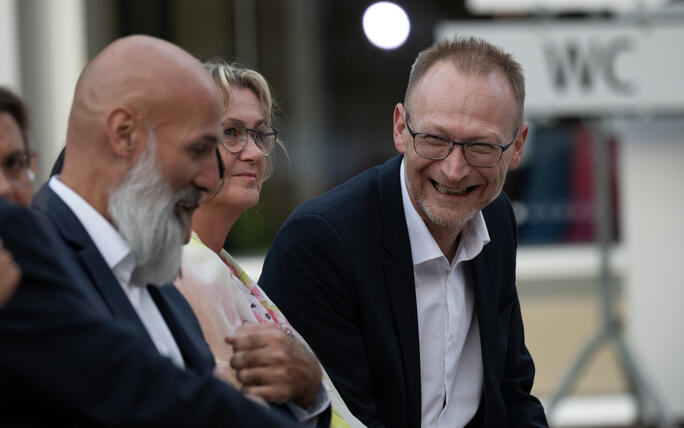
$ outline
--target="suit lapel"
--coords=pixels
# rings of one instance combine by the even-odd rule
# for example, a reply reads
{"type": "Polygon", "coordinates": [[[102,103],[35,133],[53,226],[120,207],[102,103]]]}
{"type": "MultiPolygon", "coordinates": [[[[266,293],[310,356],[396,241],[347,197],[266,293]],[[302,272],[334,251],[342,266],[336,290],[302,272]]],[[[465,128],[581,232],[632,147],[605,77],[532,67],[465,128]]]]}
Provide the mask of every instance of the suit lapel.
{"type": "Polygon", "coordinates": [[[82,266],[88,273],[94,285],[112,313],[114,319],[123,320],[134,323],[141,331],[146,331],[138,316],[113,273],[107,265],[93,242],[77,250],[77,255],[82,266]]]}
{"type": "Polygon", "coordinates": [[[387,291],[392,309],[394,322],[401,353],[406,389],[406,403],[397,403],[397,411],[406,408],[407,426],[420,426],[421,404],[421,392],[419,342],[414,276],[410,245],[403,207],[399,177],[399,169],[402,157],[398,156],[392,159],[379,169],[378,183],[384,228],[383,243],[385,252],[384,267],[387,291]]]}
{"type": "Polygon", "coordinates": [[[154,346],[145,328],[113,273],[85,229],[70,208],[49,187],[46,183],[36,195],[33,200],[33,206],[43,221],[48,220],[47,227],[53,228],[73,251],[79,264],[88,277],[89,283],[77,284],[95,304],[104,302],[112,318],[130,323],[135,329],[146,337],[150,345],[154,346]]]}
{"type": "Polygon", "coordinates": [[[482,253],[468,263],[470,270],[475,299],[480,335],[483,369],[483,398],[478,413],[482,413],[483,423],[486,427],[487,415],[491,412],[487,408],[489,401],[486,397],[494,397],[497,393],[493,388],[498,384],[497,373],[501,371],[497,369],[502,365],[504,356],[499,350],[498,339],[499,341],[500,320],[498,303],[499,299],[496,292],[496,287],[493,278],[493,269],[497,269],[491,261],[487,245],[482,253]]]}
{"type": "MultiPolygon", "coordinates": [[[[54,229],[74,253],[77,260],[84,273],[88,276],[88,281],[80,281],[78,285],[90,299],[92,304],[102,306],[100,313],[119,321],[124,321],[133,327],[145,338],[149,346],[156,348],[145,327],[116,278],[87,232],[73,212],[46,184],[34,197],[33,206],[47,226],[54,229]]],[[[213,366],[213,358],[202,336],[198,325],[195,333],[185,328],[197,322],[181,309],[186,303],[175,288],[171,286],[163,287],[148,287],[150,294],[158,307],[177,343],[187,367],[203,374],[210,373],[213,366]]],[[[187,311],[192,311],[188,306],[187,311]]]]}
{"type": "MultiPolygon", "coordinates": [[[[182,306],[187,304],[174,286],[167,285],[161,287],[149,286],[148,290],[169,328],[181,352],[187,368],[201,374],[209,374],[213,368],[213,357],[203,337],[195,319],[187,312],[183,312],[182,306]],[[189,331],[189,328],[195,323],[196,331],[189,331]]],[[[188,311],[192,310],[187,306],[188,311]]]]}

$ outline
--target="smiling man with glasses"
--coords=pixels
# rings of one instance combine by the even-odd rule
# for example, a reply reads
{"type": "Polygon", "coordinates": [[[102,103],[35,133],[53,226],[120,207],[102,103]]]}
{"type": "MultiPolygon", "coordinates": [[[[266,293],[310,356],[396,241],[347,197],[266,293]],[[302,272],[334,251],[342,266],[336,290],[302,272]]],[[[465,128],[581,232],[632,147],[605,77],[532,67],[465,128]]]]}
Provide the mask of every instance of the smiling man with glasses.
{"type": "Polygon", "coordinates": [[[523,121],[524,79],[520,65],[507,53],[476,37],[441,41],[420,53],[412,68],[404,101],[394,108],[393,141],[400,156],[367,171],[295,210],[272,243],[259,282],[314,349],[352,412],[369,426],[414,427],[546,427],[543,407],[531,393],[535,367],[525,346],[520,308],[515,285],[516,225],[510,201],[502,191],[507,172],[519,165],[529,128],[523,121]]]}

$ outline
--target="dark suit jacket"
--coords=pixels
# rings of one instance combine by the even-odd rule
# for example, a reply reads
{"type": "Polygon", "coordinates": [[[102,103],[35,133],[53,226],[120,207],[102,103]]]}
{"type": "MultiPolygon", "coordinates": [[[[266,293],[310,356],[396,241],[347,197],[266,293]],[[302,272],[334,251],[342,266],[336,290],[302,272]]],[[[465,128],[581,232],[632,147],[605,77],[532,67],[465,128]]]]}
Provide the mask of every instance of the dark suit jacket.
{"type": "MultiPolygon", "coordinates": [[[[65,252],[80,269],[83,276],[75,283],[89,298],[90,303],[103,316],[118,323],[126,323],[139,333],[151,350],[156,350],[155,346],[121,286],[85,229],[72,211],[46,183],[33,198],[33,209],[37,212],[39,220],[44,227],[54,232],[66,245],[70,251],[65,252]]],[[[213,355],[204,339],[198,322],[190,306],[175,286],[170,284],[160,287],[147,287],[173,335],[183,356],[187,370],[191,370],[199,374],[211,374],[215,366],[213,355]]],[[[328,426],[330,418],[329,408],[318,417],[318,426],[328,426]]],[[[286,405],[270,404],[293,417],[290,410],[286,405]]]]}
{"type": "MultiPolygon", "coordinates": [[[[370,426],[420,427],[421,389],[417,316],[414,277],[409,238],[403,209],[399,173],[401,157],[395,157],[383,165],[370,169],[329,192],[302,205],[292,213],[273,242],[266,258],[260,284],[316,352],[345,401],[355,415],[370,426]]],[[[480,330],[484,372],[483,393],[480,409],[470,425],[497,428],[507,426],[547,426],[542,406],[530,393],[534,375],[533,362],[524,344],[522,320],[515,286],[516,226],[509,200],[502,194],[483,211],[491,241],[476,258],[468,263],[473,283],[480,330]]]]}
{"type": "MultiPolygon", "coordinates": [[[[122,288],[86,230],[72,211],[46,183],[33,198],[33,206],[43,227],[52,231],[65,243],[69,250],[63,254],[80,268],[80,276],[75,283],[88,298],[89,302],[103,318],[128,325],[140,335],[152,349],[156,349],[143,324],[122,288]]],[[[211,373],[214,367],[214,360],[209,348],[203,338],[199,324],[191,308],[176,288],[171,285],[164,285],[160,287],[150,286],[148,289],[175,339],[184,359],[187,369],[203,374],[211,373]]]]}
{"type": "MultiPolygon", "coordinates": [[[[11,206],[0,199],[0,236],[22,270],[22,281],[16,293],[0,311],[0,427],[70,426],[119,426],[123,427],[142,426],[299,426],[287,418],[265,410],[247,400],[238,392],[207,374],[199,375],[199,371],[207,371],[199,350],[194,357],[185,349],[184,356],[196,370],[180,370],[168,359],[161,356],[135,324],[104,311],[107,302],[98,302],[94,293],[87,288],[81,266],[75,265],[70,255],[71,249],[52,234],[43,230],[29,210],[11,206]]],[[[167,311],[176,311],[175,302],[169,300],[167,311]]],[[[182,326],[188,322],[182,318],[185,314],[178,314],[178,324],[182,326]]]]}

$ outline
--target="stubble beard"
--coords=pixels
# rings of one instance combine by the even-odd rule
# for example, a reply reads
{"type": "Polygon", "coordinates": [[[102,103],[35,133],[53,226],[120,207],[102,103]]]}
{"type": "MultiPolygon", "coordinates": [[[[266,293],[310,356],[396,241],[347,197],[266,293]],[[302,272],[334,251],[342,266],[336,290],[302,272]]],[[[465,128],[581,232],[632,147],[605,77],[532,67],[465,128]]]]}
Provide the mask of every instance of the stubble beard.
{"type": "Polygon", "coordinates": [[[497,197],[500,192],[495,195],[480,208],[476,208],[459,215],[457,211],[446,208],[438,208],[434,209],[428,205],[425,200],[418,192],[407,177],[405,180],[408,191],[413,201],[415,201],[424,215],[433,223],[440,227],[452,229],[461,228],[466,224],[483,208],[493,201],[497,197]]]}

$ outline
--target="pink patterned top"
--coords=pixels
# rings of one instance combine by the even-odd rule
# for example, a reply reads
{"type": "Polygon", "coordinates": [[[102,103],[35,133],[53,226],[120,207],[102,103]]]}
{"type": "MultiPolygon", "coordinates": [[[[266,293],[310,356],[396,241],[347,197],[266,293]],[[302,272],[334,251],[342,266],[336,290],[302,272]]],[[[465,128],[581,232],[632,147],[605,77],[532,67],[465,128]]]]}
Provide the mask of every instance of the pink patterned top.
{"type": "MultiPolygon", "coordinates": [[[[221,251],[220,257],[202,243],[198,236],[193,232],[190,241],[183,249],[181,274],[174,283],[188,301],[197,317],[206,340],[219,364],[228,364],[232,355],[232,347],[224,342],[224,338],[246,322],[257,323],[275,323],[288,333],[300,341],[307,349],[311,350],[306,342],[293,328],[282,313],[225,249],[221,251]]],[[[330,398],[332,407],[331,428],[361,427],[365,426],[352,415],[322,367],[323,375],[323,384],[330,398]]],[[[239,383],[235,377],[232,382],[239,389],[239,383]]]]}

